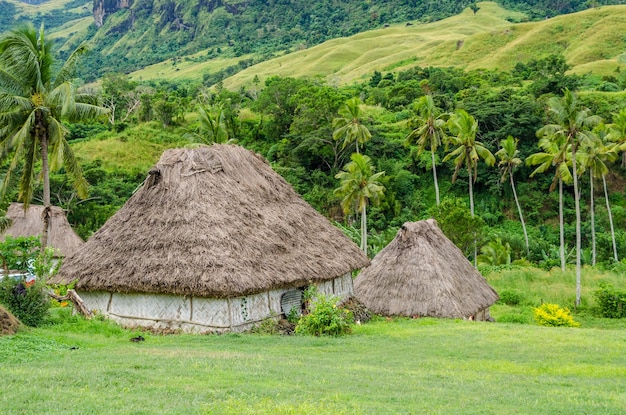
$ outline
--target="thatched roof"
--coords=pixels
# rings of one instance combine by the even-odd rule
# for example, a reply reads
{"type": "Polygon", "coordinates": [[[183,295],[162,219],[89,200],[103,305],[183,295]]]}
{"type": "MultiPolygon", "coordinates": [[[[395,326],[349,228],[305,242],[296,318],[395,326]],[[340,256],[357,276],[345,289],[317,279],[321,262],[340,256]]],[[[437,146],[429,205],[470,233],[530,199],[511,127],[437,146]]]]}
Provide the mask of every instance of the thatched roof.
{"type": "Polygon", "coordinates": [[[80,251],[66,260],[54,281],[67,282],[77,279],[76,289],[91,291],[100,290],[120,292],[166,293],[221,298],[262,292],[274,288],[304,286],[310,281],[330,280],[367,265],[369,261],[353,242],[303,200],[283,178],[271,169],[265,160],[244,148],[230,145],[213,145],[194,148],[167,150],[150,172],[144,184],[106,224],[92,236],[80,251]]]}
{"type": "Polygon", "coordinates": [[[434,219],[417,222],[408,222],[403,225],[392,242],[381,251],[372,261],[371,265],[360,273],[354,282],[355,296],[376,314],[388,315],[423,316],[454,318],[467,318],[488,307],[498,300],[498,295],[488,284],[485,279],[472,265],[463,254],[440,230],[434,219]]]}
{"type": "Polygon", "coordinates": [[[8,311],[0,305],[0,335],[12,335],[16,333],[19,327],[19,321],[8,311]]]}
{"type": "MultiPolygon", "coordinates": [[[[6,236],[18,237],[25,236],[37,236],[41,235],[43,227],[43,220],[42,215],[44,207],[40,205],[31,205],[25,212],[23,203],[11,203],[7,211],[6,216],[12,220],[12,225],[0,236],[3,240],[6,236]]],[[[61,256],[68,256],[73,253],[84,244],[84,241],[76,234],[67,220],[64,210],[59,207],[51,206],[49,227],[48,234],[48,245],[60,250],[61,256]]]]}

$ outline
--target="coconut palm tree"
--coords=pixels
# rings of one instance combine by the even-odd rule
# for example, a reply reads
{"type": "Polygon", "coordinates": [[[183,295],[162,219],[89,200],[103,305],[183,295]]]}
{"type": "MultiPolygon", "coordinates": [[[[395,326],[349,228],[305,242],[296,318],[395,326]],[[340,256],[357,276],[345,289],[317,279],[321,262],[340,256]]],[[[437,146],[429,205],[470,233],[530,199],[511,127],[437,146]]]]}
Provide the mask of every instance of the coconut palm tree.
{"type": "Polygon", "coordinates": [[[229,137],[223,108],[221,104],[217,104],[211,107],[201,104],[198,107],[200,127],[200,137],[202,141],[208,144],[215,143],[224,143],[228,142],[229,137]]]}
{"type": "Polygon", "coordinates": [[[333,139],[338,140],[343,139],[343,148],[355,141],[356,149],[356,153],[359,153],[359,146],[363,144],[371,139],[371,132],[361,122],[360,100],[356,97],[347,100],[343,106],[339,110],[340,117],[333,118],[332,125],[335,129],[333,133],[333,139]]]}
{"type": "Polygon", "coordinates": [[[537,135],[550,137],[561,136],[565,137],[565,146],[571,148],[572,174],[574,189],[576,219],[576,306],[580,305],[581,295],[581,219],[576,152],[582,143],[590,139],[591,129],[602,121],[600,117],[591,114],[589,109],[581,108],[576,95],[565,88],[563,97],[553,97],[548,100],[547,112],[553,123],[545,125],[537,131],[537,135]]]}
{"type": "Polygon", "coordinates": [[[557,182],[559,189],[559,218],[560,240],[560,248],[559,250],[561,262],[561,269],[564,273],[566,267],[564,233],[563,196],[563,183],[571,183],[572,179],[571,173],[568,166],[569,165],[568,148],[563,145],[564,137],[558,136],[553,139],[545,138],[540,139],[538,145],[543,151],[531,155],[526,158],[526,164],[530,166],[535,165],[539,166],[531,173],[530,177],[534,177],[537,173],[544,173],[549,170],[552,166],[556,166],[554,178],[550,187],[550,191],[553,191],[557,182]]]}
{"type": "Polygon", "coordinates": [[[79,58],[88,49],[83,45],[72,52],[57,73],[53,76],[53,65],[52,42],[45,38],[43,25],[38,33],[32,26],[23,26],[0,37],[0,160],[10,159],[1,192],[3,197],[18,165],[22,165],[18,196],[27,209],[32,198],[35,185],[37,162],[41,162],[41,174],[43,181],[44,227],[42,234],[42,250],[46,248],[50,205],[50,191],[49,172],[64,167],[66,172],[74,179],[73,184],[81,198],[86,196],[87,183],[83,177],[81,168],[65,138],[68,130],[63,122],[84,121],[107,113],[107,109],[97,105],[96,98],[92,95],[79,93],[71,81],[79,58]]]}
{"type": "Polygon", "coordinates": [[[334,190],[335,195],[342,197],[341,203],[344,213],[356,212],[360,212],[361,218],[361,248],[366,255],[367,253],[367,227],[366,208],[370,200],[376,204],[383,194],[385,189],[380,180],[384,176],[385,172],[374,173],[375,169],[369,157],[358,153],[353,153],[351,157],[351,161],[345,165],[343,170],[334,177],[340,180],[340,187],[334,190]]]}
{"type": "Polygon", "coordinates": [[[517,195],[513,176],[513,172],[516,167],[522,164],[522,160],[518,157],[519,153],[517,146],[518,140],[510,136],[500,142],[501,149],[494,155],[500,159],[498,164],[502,173],[501,181],[504,182],[507,178],[509,178],[523,231],[525,240],[527,257],[529,254],[529,245],[527,232],[520,204],[517,195]]]}
{"type": "MultiPolygon", "coordinates": [[[[447,161],[454,158],[455,168],[452,180],[454,184],[458,175],[459,170],[465,165],[468,175],[469,198],[470,202],[470,211],[473,218],[474,216],[473,184],[477,177],[477,171],[478,161],[482,158],[488,166],[493,166],[495,162],[495,157],[482,143],[476,140],[476,136],[478,132],[478,122],[469,114],[465,110],[459,109],[453,114],[448,121],[448,127],[452,135],[449,138],[449,143],[457,147],[444,157],[443,162],[447,161]]],[[[477,265],[477,250],[475,243],[474,252],[474,264],[477,265]]]]}
{"type": "Polygon", "coordinates": [[[616,145],[605,145],[599,137],[594,136],[592,141],[586,142],[581,148],[581,168],[589,171],[590,187],[590,213],[592,244],[592,265],[595,266],[596,262],[596,244],[595,221],[594,194],[594,178],[602,178],[603,182],[605,198],[611,231],[613,247],[614,260],[618,262],[617,255],[617,250],[615,241],[613,224],[606,183],[606,176],[609,170],[606,162],[613,162],[618,158],[616,145]]]}
{"type": "Polygon", "coordinates": [[[438,148],[446,138],[445,132],[447,113],[443,113],[441,109],[436,106],[431,95],[426,95],[421,97],[414,103],[413,107],[416,114],[407,124],[413,129],[406,137],[406,141],[409,145],[415,143],[418,151],[418,155],[421,155],[426,148],[430,148],[434,184],[435,188],[436,201],[437,207],[440,203],[440,198],[436,167],[436,159],[435,154],[438,148]]]}
{"type": "Polygon", "coordinates": [[[607,140],[615,143],[618,145],[618,149],[622,152],[621,161],[621,167],[626,169],[626,108],[623,108],[619,113],[613,114],[612,123],[608,125],[609,131],[607,135],[607,140]]]}

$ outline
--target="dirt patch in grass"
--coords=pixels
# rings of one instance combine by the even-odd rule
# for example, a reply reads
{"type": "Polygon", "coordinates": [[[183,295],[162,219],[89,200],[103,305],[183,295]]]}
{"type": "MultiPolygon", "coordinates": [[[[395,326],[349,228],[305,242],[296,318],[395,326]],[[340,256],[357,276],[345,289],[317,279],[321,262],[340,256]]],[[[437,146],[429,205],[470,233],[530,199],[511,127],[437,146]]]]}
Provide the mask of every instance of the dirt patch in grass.
{"type": "Polygon", "coordinates": [[[0,335],[11,335],[15,334],[20,324],[16,317],[15,317],[9,312],[0,305],[0,335]]]}

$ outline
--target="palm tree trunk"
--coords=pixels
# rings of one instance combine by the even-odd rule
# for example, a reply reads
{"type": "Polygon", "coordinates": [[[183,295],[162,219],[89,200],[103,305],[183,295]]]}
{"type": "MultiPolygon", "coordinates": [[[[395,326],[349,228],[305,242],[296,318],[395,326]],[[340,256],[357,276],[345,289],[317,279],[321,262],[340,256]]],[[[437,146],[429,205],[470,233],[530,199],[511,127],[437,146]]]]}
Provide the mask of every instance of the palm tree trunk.
{"type": "Polygon", "coordinates": [[[580,204],[577,173],[576,150],[577,143],[575,141],[572,145],[572,172],[574,187],[575,210],[576,218],[576,296],[575,307],[579,306],[581,301],[581,219],[580,204]]]}
{"type": "Polygon", "coordinates": [[[590,218],[591,226],[592,248],[592,266],[596,266],[596,240],[595,223],[594,200],[594,190],[593,175],[591,169],[590,170],[590,218]]]}
{"type": "Polygon", "coordinates": [[[43,201],[44,209],[42,214],[43,224],[41,239],[41,252],[44,252],[48,244],[48,236],[50,217],[50,186],[49,171],[47,134],[43,119],[42,120],[43,114],[37,113],[37,120],[36,133],[39,137],[41,148],[42,169],[43,181],[43,201]]]}
{"type": "Polygon", "coordinates": [[[509,173],[510,179],[510,180],[515,201],[518,209],[520,220],[523,230],[525,240],[527,256],[529,256],[529,244],[527,232],[522,212],[521,207],[519,202],[514,184],[513,176],[511,172],[509,173]]]}
{"type": "Polygon", "coordinates": [[[362,208],[361,215],[361,248],[365,254],[366,256],[367,254],[367,236],[366,215],[366,208],[365,203],[362,208]]]}
{"type": "Polygon", "coordinates": [[[608,214],[611,233],[613,250],[614,258],[615,262],[619,262],[618,257],[615,237],[613,221],[609,200],[607,188],[605,175],[602,176],[603,182],[604,190],[607,210],[608,214]]]}
{"type": "MultiPolygon", "coordinates": [[[[474,218],[474,211],[473,188],[473,177],[469,163],[468,164],[468,176],[469,190],[470,210],[472,218],[474,218]]],[[[477,246],[476,235],[474,235],[474,267],[477,268],[477,246]]]]}
{"type": "Polygon", "coordinates": [[[438,183],[436,170],[435,159],[435,154],[434,150],[431,149],[432,164],[433,174],[434,183],[436,196],[436,205],[439,206],[440,204],[440,197],[438,183]]]}
{"type": "Polygon", "coordinates": [[[565,254],[564,231],[564,224],[563,201],[563,183],[562,178],[559,177],[559,214],[560,236],[560,250],[561,268],[564,273],[566,266],[565,258],[565,254]]]}

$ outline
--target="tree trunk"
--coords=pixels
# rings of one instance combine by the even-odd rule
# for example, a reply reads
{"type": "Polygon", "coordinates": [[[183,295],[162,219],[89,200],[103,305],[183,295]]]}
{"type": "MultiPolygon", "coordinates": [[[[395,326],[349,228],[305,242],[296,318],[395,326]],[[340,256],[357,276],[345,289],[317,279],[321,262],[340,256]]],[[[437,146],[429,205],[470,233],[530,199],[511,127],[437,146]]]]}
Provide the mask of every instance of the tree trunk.
{"type": "Polygon", "coordinates": [[[564,273],[566,268],[565,254],[564,231],[564,224],[563,201],[563,183],[562,178],[559,177],[559,214],[560,236],[560,250],[561,268],[564,273]]]}
{"type": "Polygon", "coordinates": [[[514,184],[514,182],[512,172],[509,172],[510,180],[515,201],[518,209],[520,220],[523,230],[525,240],[527,256],[529,256],[529,244],[527,232],[522,212],[521,207],[519,202],[514,184]]]}
{"type": "Polygon", "coordinates": [[[43,224],[43,228],[41,238],[41,252],[44,252],[48,244],[48,235],[50,219],[50,183],[49,172],[48,149],[48,138],[46,128],[42,119],[43,115],[39,113],[37,116],[37,126],[41,149],[42,170],[43,180],[43,201],[44,209],[42,214],[43,224]]]}
{"type": "Polygon", "coordinates": [[[440,197],[438,183],[436,170],[435,159],[435,154],[434,150],[431,149],[432,163],[433,176],[435,189],[436,197],[436,205],[439,206],[440,204],[440,197]]]}
{"type": "Polygon", "coordinates": [[[593,175],[591,169],[589,174],[590,178],[590,213],[591,231],[592,243],[592,266],[596,266],[596,240],[595,223],[594,200],[594,186],[593,179],[594,181],[593,175]]]}
{"type": "Polygon", "coordinates": [[[366,215],[366,208],[365,203],[362,208],[361,215],[361,248],[367,257],[367,236],[366,215]]]}
{"type": "Polygon", "coordinates": [[[576,218],[576,297],[575,306],[578,307],[581,301],[581,222],[580,201],[578,185],[576,154],[577,143],[575,141],[572,145],[572,172],[574,187],[575,210],[576,218]]]}
{"type": "Polygon", "coordinates": [[[615,262],[619,262],[618,257],[615,237],[613,221],[609,200],[606,182],[605,175],[602,176],[603,182],[604,190],[607,210],[608,214],[611,233],[613,250],[614,258],[615,262]]]}
{"type": "Polygon", "coordinates": [[[85,318],[90,319],[93,317],[93,313],[89,309],[75,291],[70,289],[65,296],[59,296],[54,293],[51,289],[48,293],[51,297],[60,302],[65,301],[71,301],[74,305],[77,312],[85,317],[85,318]]]}
{"type": "MultiPolygon", "coordinates": [[[[468,174],[469,192],[470,206],[470,210],[472,218],[474,218],[474,211],[473,188],[473,176],[471,170],[470,164],[468,162],[468,174]]],[[[474,235],[474,267],[477,268],[477,246],[476,235],[474,235]]]]}

